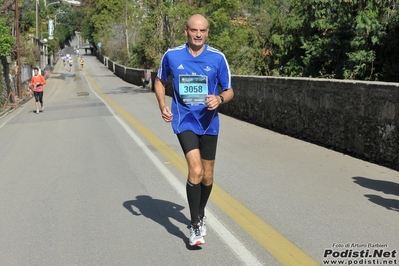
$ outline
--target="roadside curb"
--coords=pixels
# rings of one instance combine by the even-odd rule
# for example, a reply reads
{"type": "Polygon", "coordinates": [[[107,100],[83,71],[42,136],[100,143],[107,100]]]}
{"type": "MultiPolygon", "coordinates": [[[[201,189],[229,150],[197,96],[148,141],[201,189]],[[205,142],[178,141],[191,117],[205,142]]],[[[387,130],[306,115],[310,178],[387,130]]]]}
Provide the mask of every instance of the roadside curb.
{"type": "Polygon", "coordinates": [[[31,99],[33,98],[34,97],[27,99],[17,99],[18,106],[17,108],[11,107],[0,110],[0,119],[4,118],[6,116],[10,113],[11,113],[27,102],[31,99]]]}

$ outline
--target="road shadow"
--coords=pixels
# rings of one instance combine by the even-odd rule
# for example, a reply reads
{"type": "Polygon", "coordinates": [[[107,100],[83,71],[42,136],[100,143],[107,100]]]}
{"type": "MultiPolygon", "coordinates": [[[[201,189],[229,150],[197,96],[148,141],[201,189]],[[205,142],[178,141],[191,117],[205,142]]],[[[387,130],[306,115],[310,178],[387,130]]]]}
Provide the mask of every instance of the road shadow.
{"type": "Polygon", "coordinates": [[[60,79],[65,80],[67,78],[74,78],[76,75],[72,73],[65,73],[57,72],[53,72],[50,78],[55,79],[60,79]]]}
{"type": "Polygon", "coordinates": [[[378,180],[371,179],[363,177],[353,177],[355,183],[360,185],[360,186],[378,191],[382,192],[385,194],[389,194],[397,196],[399,196],[399,184],[390,181],[378,180]]]}
{"type": "MultiPolygon", "coordinates": [[[[399,184],[394,182],[388,181],[371,179],[363,177],[353,177],[354,183],[366,188],[381,192],[390,195],[399,196],[399,184]]],[[[365,196],[368,200],[385,208],[389,210],[398,211],[399,213],[399,200],[395,199],[390,199],[386,198],[376,195],[366,194],[365,196]]]]}
{"type": "Polygon", "coordinates": [[[120,87],[116,88],[111,92],[103,93],[106,94],[134,94],[132,95],[137,94],[148,93],[152,93],[152,91],[148,89],[139,87],[130,86],[128,87],[120,87]]]}
{"type": "Polygon", "coordinates": [[[388,199],[377,195],[366,195],[364,196],[368,198],[368,200],[385,208],[389,210],[395,211],[399,212],[399,200],[392,199],[388,199]]]}
{"type": "Polygon", "coordinates": [[[197,246],[190,246],[188,243],[188,238],[178,227],[171,223],[170,219],[173,219],[187,226],[191,221],[180,211],[184,209],[184,207],[180,205],[167,201],[156,199],[146,195],[138,195],[135,200],[124,201],[123,205],[127,210],[135,216],[143,216],[150,219],[164,227],[169,233],[183,240],[186,245],[186,248],[190,250],[198,250],[203,248],[197,246]]]}
{"type": "MultiPolygon", "coordinates": [[[[30,113],[37,114],[36,111],[36,109],[33,110],[28,112],[30,113]]],[[[43,110],[39,110],[39,113],[43,113],[43,110]]]]}

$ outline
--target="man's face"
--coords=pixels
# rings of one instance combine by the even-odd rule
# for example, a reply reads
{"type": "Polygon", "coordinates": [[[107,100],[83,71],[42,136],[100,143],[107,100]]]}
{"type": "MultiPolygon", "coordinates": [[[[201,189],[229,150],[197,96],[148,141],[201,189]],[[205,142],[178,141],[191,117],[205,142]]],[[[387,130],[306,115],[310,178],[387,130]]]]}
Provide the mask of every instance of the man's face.
{"type": "Polygon", "coordinates": [[[208,34],[209,31],[207,21],[197,20],[189,24],[185,29],[185,33],[188,39],[188,42],[190,46],[202,47],[206,41],[208,34]]]}

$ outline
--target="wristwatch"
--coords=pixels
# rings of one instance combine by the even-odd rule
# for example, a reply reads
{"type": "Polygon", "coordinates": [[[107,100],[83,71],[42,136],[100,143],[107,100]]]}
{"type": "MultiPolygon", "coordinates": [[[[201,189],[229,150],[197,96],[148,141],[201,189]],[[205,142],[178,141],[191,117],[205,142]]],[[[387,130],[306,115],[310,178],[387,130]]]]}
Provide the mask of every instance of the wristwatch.
{"type": "Polygon", "coordinates": [[[221,99],[221,103],[225,102],[224,101],[224,97],[221,95],[219,95],[220,99],[221,99]]]}

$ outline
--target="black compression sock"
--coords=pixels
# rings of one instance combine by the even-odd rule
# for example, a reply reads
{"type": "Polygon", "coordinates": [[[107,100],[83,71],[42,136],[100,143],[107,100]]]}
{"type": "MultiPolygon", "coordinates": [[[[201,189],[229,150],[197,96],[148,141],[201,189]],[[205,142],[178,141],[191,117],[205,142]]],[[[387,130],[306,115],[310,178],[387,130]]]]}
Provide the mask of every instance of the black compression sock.
{"type": "Polygon", "coordinates": [[[213,183],[211,185],[207,186],[201,183],[201,195],[199,209],[199,216],[202,217],[204,216],[205,210],[206,205],[211,193],[212,189],[213,183]]]}
{"type": "Polygon", "coordinates": [[[191,220],[191,224],[195,225],[196,224],[198,223],[198,214],[200,202],[201,194],[201,185],[199,184],[191,184],[187,179],[186,189],[187,197],[190,210],[191,220]]]}

